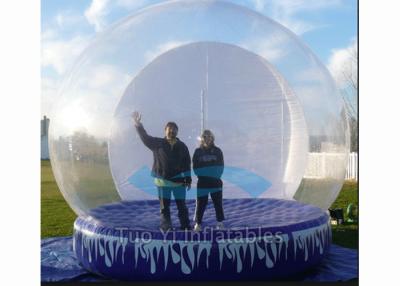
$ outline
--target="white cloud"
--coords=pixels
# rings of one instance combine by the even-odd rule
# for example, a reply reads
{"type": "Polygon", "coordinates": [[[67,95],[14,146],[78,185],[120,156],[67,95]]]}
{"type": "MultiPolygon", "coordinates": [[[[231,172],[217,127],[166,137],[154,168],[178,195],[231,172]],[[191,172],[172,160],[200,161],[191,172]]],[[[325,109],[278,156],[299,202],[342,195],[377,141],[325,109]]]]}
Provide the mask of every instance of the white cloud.
{"type": "Polygon", "coordinates": [[[42,67],[52,67],[59,75],[63,75],[67,69],[71,66],[78,56],[88,44],[89,39],[87,36],[79,35],[75,36],[70,39],[64,39],[59,37],[56,32],[52,30],[48,30],[43,32],[42,39],[42,48],[41,63],[42,67]]]}
{"type": "Polygon", "coordinates": [[[128,9],[132,11],[139,9],[151,4],[169,1],[167,0],[119,0],[115,1],[105,0],[92,0],[91,4],[86,10],[84,14],[88,22],[94,27],[96,32],[102,31],[108,24],[107,20],[107,16],[112,13],[112,11],[115,7],[119,7],[124,9],[128,9]]]}
{"type": "Polygon", "coordinates": [[[269,62],[273,62],[278,60],[283,57],[285,53],[283,49],[273,43],[272,43],[268,41],[263,41],[265,42],[259,42],[259,43],[255,49],[259,55],[263,57],[269,61],[269,62]]]}
{"type": "Polygon", "coordinates": [[[106,25],[105,17],[108,15],[109,11],[109,0],[92,0],[91,4],[84,14],[86,18],[89,23],[90,24],[94,26],[96,32],[98,32],[102,30],[106,25]]]}
{"type": "Polygon", "coordinates": [[[254,0],[252,1],[255,9],[256,10],[260,12],[264,12],[263,11],[265,7],[266,2],[263,0],[254,0]]]}
{"type": "Polygon", "coordinates": [[[42,116],[45,115],[51,118],[51,114],[50,114],[54,104],[56,96],[59,86],[59,81],[56,79],[49,77],[42,77],[41,82],[41,112],[42,116]]]}
{"type": "Polygon", "coordinates": [[[58,74],[53,77],[46,75],[42,75],[41,86],[41,109],[42,115],[47,115],[51,117],[52,108],[55,101],[59,86],[62,77],[75,61],[78,56],[86,46],[88,42],[88,38],[84,36],[77,36],[67,40],[60,37],[55,30],[48,29],[42,33],[41,67],[43,68],[50,67],[58,74]]]}
{"type": "Polygon", "coordinates": [[[300,13],[317,11],[340,6],[343,2],[343,0],[326,0],[324,1],[316,0],[252,0],[253,8],[262,13],[266,14],[292,31],[297,34],[300,35],[317,28],[317,24],[305,20],[301,18],[300,13]]]}
{"type": "Polygon", "coordinates": [[[284,57],[286,53],[285,44],[287,44],[288,38],[284,35],[279,36],[271,37],[261,40],[257,39],[250,41],[248,41],[240,45],[241,46],[256,53],[257,54],[263,57],[268,61],[272,63],[278,61],[283,57],[284,57]]]}
{"type": "MultiPolygon", "coordinates": [[[[242,0],[230,0],[230,2],[241,4],[243,4],[256,10],[261,13],[265,14],[287,27],[295,33],[300,35],[305,33],[318,27],[319,25],[306,20],[299,15],[300,13],[317,11],[335,7],[339,7],[343,4],[344,0],[326,0],[322,1],[318,0],[254,0],[242,2],[242,0]]],[[[135,10],[142,8],[151,4],[161,3],[171,1],[169,0],[117,0],[113,1],[107,0],[93,0],[85,12],[85,16],[88,22],[94,27],[96,32],[102,31],[107,24],[107,17],[116,6],[124,9],[135,10]]]]}
{"type": "Polygon", "coordinates": [[[357,43],[356,39],[353,39],[349,46],[341,49],[334,49],[328,61],[328,68],[339,87],[340,88],[346,88],[349,84],[350,81],[357,84],[357,43]]]}
{"type": "Polygon", "coordinates": [[[326,0],[322,1],[318,0],[271,0],[266,2],[270,3],[275,8],[283,10],[289,14],[296,14],[300,12],[320,10],[337,6],[342,4],[343,0],[326,0]]]}
{"type": "Polygon", "coordinates": [[[158,46],[155,50],[149,51],[145,53],[145,55],[146,61],[150,61],[154,59],[158,56],[166,52],[167,51],[185,44],[190,42],[188,41],[170,41],[158,46]]]}
{"type": "Polygon", "coordinates": [[[321,72],[321,70],[316,66],[311,66],[305,69],[304,69],[296,75],[296,80],[299,81],[306,83],[306,82],[310,83],[323,82],[326,80],[326,74],[321,72]]]}
{"type": "Polygon", "coordinates": [[[64,28],[68,26],[74,25],[79,23],[84,19],[83,16],[77,13],[70,11],[60,11],[55,17],[55,21],[58,27],[60,28],[64,28]]]}
{"type": "MultiPolygon", "coordinates": [[[[58,132],[56,136],[67,134],[76,130],[84,129],[90,131],[91,135],[102,138],[107,138],[115,107],[132,78],[132,76],[119,69],[117,66],[99,63],[94,63],[89,66],[85,66],[81,71],[80,75],[72,85],[67,85],[63,91],[62,104],[58,105],[55,116],[57,116],[57,123],[60,129],[54,132],[58,132]]],[[[56,93],[53,93],[53,100],[56,93]]]]}
{"type": "Polygon", "coordinates": [[[104,93],[108,93],[112,90],[120,89],[125,87],[124,85],[120,86],[120,85],[115,83],[121,82],[125,83],[132,79],[130,76],[122,72],[115,67],[110,65],[101,64],[101,65],[96,66],[88,71],[87,79],[88,89],[104,90],[104,93]]]}
{"type": "MultiPolygon", "coordinates": [[[[51,116],[52,107],[57,97],[57,94],[61,80],[67,70],[72,66],[79,56],[87,46],[93,35],[74,32],[72,37],[66,38],[64,33],[66,29],[87,22],[93,26],[95,31],[99,31],[107,25],[107,16],[111,13],[113,8],[118,7],[126,9],[133,9],[143,7],[149,0],[137,0],[133,1],[125,0],[112,1],[106,0],[93,0],[84,13],[76,13],[70,10],[60,11],[42,31],[41,38],[41,64],[42,68],[51,68],[57,73],[49,77],[47,72],[43,73],[41,86],[42,96],[41,104],[42,114],[51,116]]],[[[128,75],[124,74],[110,66],[104,65],[100,65],[90,72],[90,80],[88,80],[86,88],[90,90],[97,90],[107,96],[116,90],[121,91],[131,79],[128,75]],[[116,82],[123,82],[124,84],[117,85],[116,82]]]]}
{"type": "MultiPolygon", "coordinates": [[[[135,9],[140,8],[146,6],[149,2],[149,0],[117,0],[116,5],[127,9],[135,9]]],[[[164,1],[160,1],[158,2],[162,2],[164,1]]]]}
{"type": "Polygon", "coordinates": [[[65,73],[72,65],[87,45],[90,39],[89,35],[83,35],[75,30],[83,23],[85,23],[85,17],[81,13],[68,10],[64,10],[59,12],[45,24],[41,33],[41,66],[43,71],[41,81],[41,111],[42,115],[51,116],[53,105],[56,99],[61,80],[65,73]],[[65,33],[68,29],[70,32],[72,28],[74,36],[66,38],[65,33]],[[49,68],[55,72],[48,72],[49,68]]]}
{"type": "Polygon", "coordinates": [[[57,34],[56,30],[52,29],[46,29],[41,32],[41,40],[43,44],[43,41],[49,40],[56,37],[57,35],[57,34]]]}

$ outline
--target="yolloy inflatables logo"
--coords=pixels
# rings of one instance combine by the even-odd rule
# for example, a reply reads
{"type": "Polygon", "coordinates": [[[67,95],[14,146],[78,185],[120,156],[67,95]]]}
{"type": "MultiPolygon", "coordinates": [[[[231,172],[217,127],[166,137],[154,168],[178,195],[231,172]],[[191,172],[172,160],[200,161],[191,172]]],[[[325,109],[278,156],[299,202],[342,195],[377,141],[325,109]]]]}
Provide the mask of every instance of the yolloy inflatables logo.
{"type": "Polygon", "coordinates": [[[166,231],[160,230],[162,237],[153,238],[153,232],[147,231],[137,231],[124,227],[115,228],[121,240],[128,238],[129,243],[137,243],[146,244],[151,242],[154,240],[160,240],[165,243],[169,243],[179,241],[185,243],[210,243],[210,241],[214,241],[217,243],[253,243],[257,241],[262,241],[266,243],[272,243],[277,244],[283,242],[284,238],[287,234],[278,231],[274,233],[267,231],[261,227],[255,228],[241,228],[241,230],[227,229],[223,231],[216,230],[211,227],[205,226],[202,232],[185,231],[181,237],[177,239],[177,231],[166,231]]]}

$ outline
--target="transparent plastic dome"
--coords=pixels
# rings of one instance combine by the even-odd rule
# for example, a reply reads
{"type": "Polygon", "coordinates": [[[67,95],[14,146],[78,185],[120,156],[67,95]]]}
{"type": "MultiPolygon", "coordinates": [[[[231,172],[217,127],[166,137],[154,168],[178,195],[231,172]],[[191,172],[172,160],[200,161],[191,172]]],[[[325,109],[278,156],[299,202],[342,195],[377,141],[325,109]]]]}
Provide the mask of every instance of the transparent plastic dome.
{"type": "MultiPolygon", "coordinates": [[[[266,197],[293,199],[327,208],[332,204],[341,188],[344,179],[349,149],[348,125],[342,100],[329,73],[312,52],[291,32],[279,24],[255,12],[233,4],[216,1],[173,1],[149,7],[125,19],[98,36],[84,52],[64,81],[51,116],[49,144],[52,167],[61,192],[74,211],[80,215],[99,205],[124,200],[158,199],[150,174],[153,159],[151,151],[142,144],[133,125],[131,114],[135,109],[142,113],[142,121],[147,132],[152,136],[163,137],[166,122],[175,121],[179,127],[178,137],[188,146],[191,156],[199,143],[198,138],[204,128],[212,130],[216,138],[216,145],[222,149],[225,161],[224,184],[224,199],[266,197]]],[[[192,174],[194,181],[188,198],[195,198],[196,177],[192,174]]]]}

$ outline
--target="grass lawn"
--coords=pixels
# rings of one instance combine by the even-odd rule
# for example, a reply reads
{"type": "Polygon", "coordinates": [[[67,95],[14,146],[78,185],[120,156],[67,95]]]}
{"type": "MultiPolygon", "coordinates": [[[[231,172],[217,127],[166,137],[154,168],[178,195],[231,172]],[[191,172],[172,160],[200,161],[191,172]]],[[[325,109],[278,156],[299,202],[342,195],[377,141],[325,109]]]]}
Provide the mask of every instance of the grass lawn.
{"type": "MultiPolygon", "coordinates": [[[[50,162],[46,160],[41,160],[41,237],[43,238],[47,237],[72,235],[73,225],[76,216],[65,201],[57,186],[51,169],[50,162]]],[[[339,226],[332,226],[333,234],[333,243],[350,248],[358,248],[358,224],[344,224],[339,226]]],[[[343,208],[345,211],[349,203],[358,204],[358,186],[356,182],[346,182],[343,187],[337,199],[332,206],[332,208],[343,208]]]]}
{"type": "Polygon", "coordinates": [[[75,213],[71,209],[65,201],[55,181],[51,168],[50,161],[42,160],[41,163],[41,238],[48,237],[72,235],[73,223],[76,217],[75,213]]]}
{"type": "MultiPolygon", "coordinates": [[[[358,248],[358,223],[346,223],[336,226],[332,226],[333,238],[333,242],[339,245],[351,248],[358,248]]],[[[357,182],[346,182],[343,187],[339,195],[336,200],[330,208],[343,208],[345,214],[349,202],[358,206],[358,186],[357,182]]],[[[345,218],[346,220],[346,213],[345,218]]]]}

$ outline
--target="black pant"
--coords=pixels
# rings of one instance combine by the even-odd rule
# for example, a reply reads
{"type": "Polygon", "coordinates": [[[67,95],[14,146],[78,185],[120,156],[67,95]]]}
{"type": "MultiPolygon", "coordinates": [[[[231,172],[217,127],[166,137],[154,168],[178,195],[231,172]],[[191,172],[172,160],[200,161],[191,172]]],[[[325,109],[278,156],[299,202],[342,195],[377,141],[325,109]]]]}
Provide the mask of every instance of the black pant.
{"type": "Polygon", "coordinates": [[[181,229],[190,229],[190,223],[188,211],[185,201],[186,197],[186,190],[184,186],[180,186],[178,187],[158,187],[158,191],[160,203],[160,211],[161,227],[164,231],[168,230],[172,228],[170,209],[171,198],[171,194],[173,194],[175,199],[176,204],[178,209],[178,215],[181,225],[181,229]]]}
{"type": "Polygon", "coordinates": [[[208,195],[210,194],[215,209],[216,217],[216,221],[221,222],[225,219],[223,209],[223,201],[222,190],[221,188],[215,189],[206,189],[198,188],[197,193],[196,207],[195,216],[195,222],[199,224],[203,223],[202,222],[203,216],[208,203],[208,195]]]}

